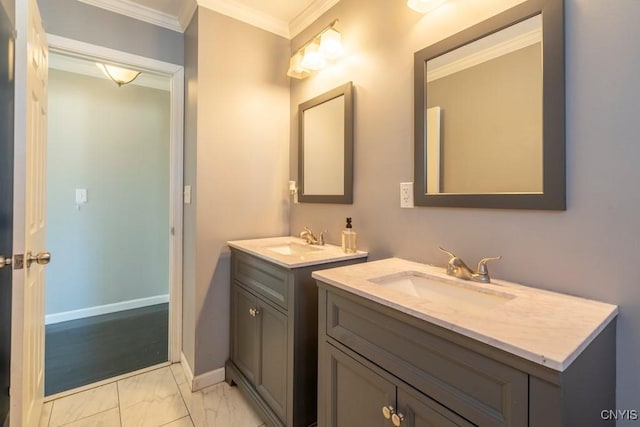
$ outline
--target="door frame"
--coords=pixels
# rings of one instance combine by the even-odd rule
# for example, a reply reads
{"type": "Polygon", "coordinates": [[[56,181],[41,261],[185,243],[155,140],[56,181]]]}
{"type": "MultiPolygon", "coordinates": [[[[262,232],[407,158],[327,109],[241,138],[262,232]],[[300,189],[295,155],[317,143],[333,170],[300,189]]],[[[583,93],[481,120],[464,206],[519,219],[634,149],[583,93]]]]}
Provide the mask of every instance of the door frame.
{"type": "Polygon", "coordinates": [[[78,57],[85,59],[108,62],[113,64],[163,74],[170,78],[170,204],[170,235],[169,268],[170,287],[169,292],[169,361],[173,363],[180,361],[182,345],[182,299],[183,241],[183,172],[184,138],[184,70],[183,66],[83,42],[47,33],[47,39],[50,51],[78,57]]]}

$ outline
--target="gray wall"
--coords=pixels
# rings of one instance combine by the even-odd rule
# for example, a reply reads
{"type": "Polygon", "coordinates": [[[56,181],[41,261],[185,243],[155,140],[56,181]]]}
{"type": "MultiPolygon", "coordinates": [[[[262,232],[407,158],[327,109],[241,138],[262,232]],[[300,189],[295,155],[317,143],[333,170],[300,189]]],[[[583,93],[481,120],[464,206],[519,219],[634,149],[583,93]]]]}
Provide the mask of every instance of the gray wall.
{"type": "Polygon", "coordinates": [[[541,44],[539,43],[427,83],[427,107],[441,106],[442,172],[441,191],[447,193],[541,192],[543,183],[542,172],[542,83],[541,44]]]}
{"type": "Polygon", "coordinates": [[[619,409],[638,409],[640,392],[640,289],[637,269],[640,264],[640,193],[637,188],[640,177],[640,144],[636,143],[640,133],[638,83],[640,26],[640,3],[636,0],[565,0],[567,130],[567,212],[554,212],[437,208],[399,209],[399,183],[413,180],[413,52],[520,2],[500,0],[476,2],[452,2],[424,17],[413,12],[400,2],[343,0],[292,42],[294,49],[336,17],[349,55],[334,67],[302,81],[291,80],[291,178],[297,179],[296,111],[299,103],[352,79],[355,85],[355,171],[354,204],[350,206],[306,204],[292,206],[290,228],[294,234],[307,225],[317,229],[329,228],[329,243],[338,244],[345,216],[353,217],[360,247],[369,251],[373,260],[393,256],[445,266],[446,256],[438,251],[438,244],[450,249],[472,263],[485,256],[503,255],[503,260],[492,265],[491,272],[494,277],[619,305],[617,355],[617,400],[619,409]]]}
{"type": "Polygon", "coordinates": [[[195,303],[196,263],[196,247],[197,235],[196,225],[197,183],[196,175],[197,159],[197,136],[198,66],[198,50],[199,14],[197,10],[184,34],[185,44],[185,124],[184,147],[184,184],[192,186],[192,199],[191,204],[185,204],[183,214],[183,317],[182,321],[183,335],[182,351],[193,370],[195,355],[195,336],[196,314],[194,308],[195,303]]]}
{"type": "Polygon", "coordinates": [[[170,92],[131,85],[117,87],[112,81],[56,70],[49,70],[49,102],[47,180],[47,244],[56,261],[47,268],[46,314],[50,314],[136,299],[169,294],[168,262],[169,256],[169,142],[170,92]],[[89,202],[76,210],[75,188],[87,188],[89,202]]]}
{"type": "MultiPolygon", "coordinates": [[[[185,348],[185,354],[196,375],[222,367],[229,355],[229,251],[225,241],[237,239],[283,235],[288,234],[288,208],[287,197],[289,110],[289,83],[286,73],[288,65],[290,44],[288,40],[204,8],[199,8],[197,34],[197,137],[187,137],[185,171],[186,185],[198,185],[194,194],[195,205],[187,208],[185,227],[185,254],[195,254],[195,263],[185,264],[184,292],[190,299],[185,302],[185,312],[192,313],[195,329],[185,329],[184,343],[189,346],[194,343],[194,355],[189,355],[190,348],[185,348]]],[[[194,46],[189,42],[188,52],[194,46]]]]}
{"type": "Polygon", "coordinates": [[[180,65],[184,62],[183,52],[184,46],[183,35],[177,32],[140,21],[74,0],[39,0],[44,29],[48,33],[88,43],[180,65]]]}

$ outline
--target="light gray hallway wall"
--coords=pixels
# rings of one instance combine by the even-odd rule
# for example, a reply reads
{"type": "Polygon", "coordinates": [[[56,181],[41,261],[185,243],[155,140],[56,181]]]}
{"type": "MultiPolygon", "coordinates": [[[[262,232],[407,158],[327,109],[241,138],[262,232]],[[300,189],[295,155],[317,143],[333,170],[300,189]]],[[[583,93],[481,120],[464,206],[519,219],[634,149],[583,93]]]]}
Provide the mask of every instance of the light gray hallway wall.
{"type": "Polygon", "coordinates": [[[131,85],[119,87],[109,80],[50,69],[47,176],[47,244],[55,260],[47,268],[46,314],[52,314],[143,298],[169,294],[169,143],[170,95],[167,91],[131,85]],[[76,208],[75,188],[88,189],[88,203],[76,208]]]}
{"type": "Polygon", "coordinates": [[[112,12],[75,0],[38,0],[42,16],[44,29],[47,33],[142,56],[180,65],[184,63],[184,47],[183,34],[112,12]]]}
{"type": "Polygon", "coordinates": [[[640,260],[640,167],[636,166],[640,154],[638,113],[640,106],[637,78],[640,67],[640,51],[636,45],[640,37],[640,2],[633,0],[565,0],[566,27],[567,171],[567,212],[432,208],[399,209],[399,182],[413,181],[413,52],[519,2],[512,1],[452,2],[424,17],[413,12],[403,2],[343,0],[292,42],[294,49],[336,17],[349,54],[334,67],[302,81],[291,80],[291,178],[297,179],[296,116],[297,104],[351,79],[355,85],[355,171],[354,204],[349,206],[306,204],[292,205],[290,227],[294,234],[307,225],[317,229],[329,228],[329,243],[338,244],[345,216],[352,216],[360,247],[369,251],[372,260],[394,256],[444,266],[447,257],[436,249],[440,244],[472,263],[485,256],[503,255],[502,261],[492,264],[491,273],[495,277],[620,305],[617,352],[617,400],[619,409],[639,409],[640,390],[640,288],[637,270],[640,260]]]}

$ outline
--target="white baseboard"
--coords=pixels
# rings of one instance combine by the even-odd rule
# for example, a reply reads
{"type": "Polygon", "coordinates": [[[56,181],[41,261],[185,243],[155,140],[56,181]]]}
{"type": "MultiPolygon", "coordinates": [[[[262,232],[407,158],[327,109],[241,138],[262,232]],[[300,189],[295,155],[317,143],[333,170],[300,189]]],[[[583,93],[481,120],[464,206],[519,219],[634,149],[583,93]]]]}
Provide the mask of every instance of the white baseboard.
{"type": "Polygon", "coordinates": [[[195,391],[223,382],[225,379],[225,369],[226,368],[222,367],[197,376],[193,379],[193,383],[192,390],[195,391]]]}
{"type": "Polygon", "coordinates": [[[75,310],[45,315],[45,324],[52,324],[89,317],[116,312],[160,304],[169,302],[169,294],[164,294],[151,297],[131,300],[110,304],[91,307],[75,310]]]}
{"type": "Polygon", "coordinates": [[[190,389],[193,391],[193,388],[192,388],[194,376],[191,368],[183,352],[181,352],[180,362],[185,376],[190,389]]]}
{"type": "Polygon", "coordinates": [[[219,383],[225,381],[225,369],[224,367],[216,369],[194,377],[194,375],[190,366],[186,359],[184,353],[181,353],[181,365],[186,378],[192,392],[194,392],[219,383]]]}

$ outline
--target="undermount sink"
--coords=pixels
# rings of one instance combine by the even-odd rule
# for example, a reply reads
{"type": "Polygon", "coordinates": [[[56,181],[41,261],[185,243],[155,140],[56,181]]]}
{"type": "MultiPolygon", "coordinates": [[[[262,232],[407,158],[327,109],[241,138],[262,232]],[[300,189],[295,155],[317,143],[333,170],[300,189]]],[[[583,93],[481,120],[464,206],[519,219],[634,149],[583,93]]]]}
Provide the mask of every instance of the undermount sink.
{"type": "Polygon", "coordinates": [[[283,255],[300,256],[313,252],[321,251],[322,248],[315,246],[305,245],[292,242],[289,243],[266,247],[267,250],[283,255]]]}
{"type": "Polygon", "coordinates": [[[371,279],[371,282],[390,290],[417,297],[435,303],[444,304],[455,308],[474,309],[482,308],[486,309],[495,307],[505,303],[516,297],[500,291],[491,291],[477,286],[471,282],[467,284],[457,283],[455,279],[450,281],[442,278],[415,272],[404,272],[389,276],[371,279]]]}

